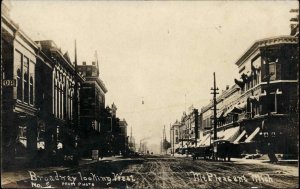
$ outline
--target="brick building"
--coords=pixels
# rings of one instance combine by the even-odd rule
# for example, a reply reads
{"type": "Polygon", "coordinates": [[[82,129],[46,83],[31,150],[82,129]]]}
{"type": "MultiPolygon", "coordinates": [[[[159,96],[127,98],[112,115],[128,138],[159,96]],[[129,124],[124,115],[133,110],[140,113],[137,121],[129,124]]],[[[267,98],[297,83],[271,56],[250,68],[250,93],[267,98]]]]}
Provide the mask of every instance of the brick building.
{"type": "Polygon", "coordinates": [[[35,129],[37,126],[37,109],[35,103],[36,99],[35,86],[36,81],[35,74],[36,60],[38,48],[37,44],[33,41],[20,29],[18,25],[11,20],[9,14],[9,2],[2,3],[1,12],[1,63],[2,79],[12,81],[16,84],[12,86],[1,86],[2,98],[1,106],[2,112],[2,144],[3,158],[3,166],[13,162],[15,158],[31,158],[31,157],[37,149],[36,141],[37,141],[35,129]]]}

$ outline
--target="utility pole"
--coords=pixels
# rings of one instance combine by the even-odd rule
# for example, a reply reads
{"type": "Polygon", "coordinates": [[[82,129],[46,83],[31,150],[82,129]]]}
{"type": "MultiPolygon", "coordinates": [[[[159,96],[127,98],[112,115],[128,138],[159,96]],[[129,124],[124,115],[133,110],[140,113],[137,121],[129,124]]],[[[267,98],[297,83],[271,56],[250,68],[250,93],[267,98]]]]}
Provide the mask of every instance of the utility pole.
{"type": "Polygon", "coordinates": [[[75,60],[74,65],[75,63],[74,76],[74,83],[75,81],[74,88],[74,95],[73,99],[74,97],[73,105],[74,103],[73,113],[74,117],[73,119],[74,129],[76,132],[77,135],[78,133],[78,129],[79,131],[78,126],[78,86],[77,69],[77,52],[76,39],[75,42],[75,60]]]}
{"type": "MultiPolygon", "coordinates": [[[[216,92],[219,90],[216,86],[215,72],[213,73],[214,79],[214,84],[213,88],[210,89],[214,92],[211,92],[212,95],[213,93],[213,121],[214,119],[213,123],[214,121],[213,126],[213,130],[214,136],[213,138],[215,142],[217,139],[217,110],[216,106],[217,104],[216,99],[216,95],[220,93],[216,92]]],[[[214,154],[214,159],[216,158],[214,154]]],[[[215,146],[214,147],[215,149],[215,146]]]]}
{"type": "Polygon", "coordinates": [[[171,136],[172,136],[171,130],[172,126],[171,128],[171,122],[170,125],[170,138],[171,150],[171,155],[172,153],[172,148],[173,150],[172,145],[172,141],[171,140],[172,140],[171,136]]]}
{"type": "Polygon", "coordinates": [[[165,148],[166,135],[165,130],[165,126],[164,124],[163,135],[163,143],[162,144],[163,152],[165,152],[164,146],[165,148]]]}
{"type": "Polygon", "coordinates": [[[195,130],[195,147],[197,147],[197,139],[199,138],[198,134],[199,136],[199,130],[198,125],[199,121],[198,118],[199,120],[198,109],[194,109],[193,112],[194,116],[195,130]]]}
{"type": "Polygon", "coordinates": [[[173,147],[173,157],[174,155],[174,150],[175,152],[174,143],[174,125],[173,127],[173,141],[172,139],[173,147]]]}

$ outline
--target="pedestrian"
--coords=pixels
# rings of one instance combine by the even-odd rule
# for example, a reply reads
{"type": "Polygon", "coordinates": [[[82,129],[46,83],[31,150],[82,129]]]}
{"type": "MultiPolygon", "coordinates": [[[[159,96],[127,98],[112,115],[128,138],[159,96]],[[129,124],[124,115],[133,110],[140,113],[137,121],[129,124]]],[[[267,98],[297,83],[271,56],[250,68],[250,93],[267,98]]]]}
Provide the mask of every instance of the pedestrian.
{"type": "Polygon", "coordinates": [[[278,161],[278,160],[275,155],[274,151],[274,147],[272,143],[270,141],[268,144],[268,150],[269,148],[268,152],[268,156],[270,160],[271,163],[277,163],[278,161]]]}

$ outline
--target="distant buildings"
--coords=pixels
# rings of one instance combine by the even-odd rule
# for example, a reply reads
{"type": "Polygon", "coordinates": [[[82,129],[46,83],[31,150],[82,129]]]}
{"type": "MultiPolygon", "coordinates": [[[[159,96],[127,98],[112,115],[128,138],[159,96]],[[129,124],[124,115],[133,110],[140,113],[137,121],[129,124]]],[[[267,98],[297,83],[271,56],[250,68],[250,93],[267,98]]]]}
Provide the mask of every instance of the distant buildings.
{"type": "Polygon", "coordinates": [[[183,129],[183,125],[177,120],[171,125],[170,135],[171,149],[172,153],[174,150],[174,153],[176,149],[184,147],[183,146],[183,133],[184,133],[183,129]]]}

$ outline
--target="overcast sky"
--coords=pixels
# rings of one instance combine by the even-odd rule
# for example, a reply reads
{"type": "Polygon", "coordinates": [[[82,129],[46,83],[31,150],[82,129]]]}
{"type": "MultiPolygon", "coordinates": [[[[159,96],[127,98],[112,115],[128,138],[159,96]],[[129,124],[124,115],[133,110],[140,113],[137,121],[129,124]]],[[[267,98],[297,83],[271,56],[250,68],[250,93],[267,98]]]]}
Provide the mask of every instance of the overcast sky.
{"type": "Polygon", "coordinates": [[[235,61],[252,45],[255,40],[280,35],[289,35],[290,29],[289,20],[292,16],[289,9],[298,7],[298,1],[230,1],[215,1],[211,2],[201,1],[170,1],[166,2],[152,1],[143,2],[133,1],[128,2],[116,1],[111,2],[105,1],[12,1],[11,18],[34,40],[54,40],[63,51],[69,51],[72,60],[74,60],[74,40],[77,39],[78,58],[79,62],[86,61],[89,65],[94,59],[95,50],[98,51],[101,78],[108,89],[106,96],[106,105],[114,103],[118,106],[117,117],[125,118],[129,126],[128,134],[132,126],[134,136],[138,139],[147,137],[148,143],[159,144],[161,139],[163,126],[166,125],[168,136],[170,123],[180,120],[182,113],[192,105],[198,109],[207,104],[211,98],[210,89],[213,84],[213,72],[216,72],[218,89],[223,89],[228,85],[232,86],[238,73],[235,61]]]}

